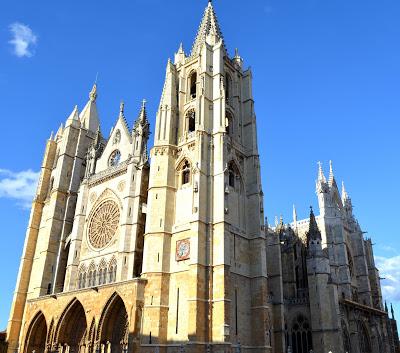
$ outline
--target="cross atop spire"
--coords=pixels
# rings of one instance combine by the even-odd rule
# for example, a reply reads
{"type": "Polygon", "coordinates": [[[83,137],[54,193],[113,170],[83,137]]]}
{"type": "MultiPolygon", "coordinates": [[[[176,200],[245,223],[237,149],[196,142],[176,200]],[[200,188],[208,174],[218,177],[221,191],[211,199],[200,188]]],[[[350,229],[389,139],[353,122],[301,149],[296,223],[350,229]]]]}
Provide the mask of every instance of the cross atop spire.
{"type": "Polygon", "coordinates": [[[211,0],[209,0],[206,8],[200,25],[198,30],[197,35],[192,48],[191,55],[197,54],[201,47],[207,40],[207,36],[213,36],[215,39],[215,43],[222,39],[222,44],[225,50],[225,46],[223,37],[211,0]]]}

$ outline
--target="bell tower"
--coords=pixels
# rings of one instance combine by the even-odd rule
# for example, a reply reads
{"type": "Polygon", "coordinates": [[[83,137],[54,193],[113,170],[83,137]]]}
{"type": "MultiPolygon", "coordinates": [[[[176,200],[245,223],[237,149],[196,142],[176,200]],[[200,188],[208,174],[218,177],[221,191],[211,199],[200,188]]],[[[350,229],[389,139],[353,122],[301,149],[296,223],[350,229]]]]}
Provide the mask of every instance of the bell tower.
{"type": "Polygon", "coordinates": [[[265,352],[271,351],[272,329],[268,297],[263,204],[253,96],[252,95],[252,71],[243,69],[243,61],[236,49],[234,57],[229,56],[211,0],[206,8],[190,54],[186,54],[181,44],[173,62],[168,60],[164,86],[157,115],[154,146],[151,152],[151,161],[143,262],[143,275],[148,281],[146,288],[141,344],[163,352],[169,346],[183,345],[185,351],[205,351],[222,352],[234,349],[265,352]]]}

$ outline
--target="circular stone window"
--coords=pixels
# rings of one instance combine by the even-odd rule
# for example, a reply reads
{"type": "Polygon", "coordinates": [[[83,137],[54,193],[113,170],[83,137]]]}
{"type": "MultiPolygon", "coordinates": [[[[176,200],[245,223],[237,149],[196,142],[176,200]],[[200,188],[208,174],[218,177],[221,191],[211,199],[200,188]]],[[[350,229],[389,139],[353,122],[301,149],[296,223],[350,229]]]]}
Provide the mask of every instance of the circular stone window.
{"type": "Polygon", "coordinates": [[[116,166],[120,163],[121,155],[120,151],[119,150],[115,150],[110,156],[109,161],[109,165],[110,167],[114,167],[116,166]]]}
{"type": "Polygon", "coordinates": [[[95,210],[90,220],[89,227],[88,235],[88,239],[92,247],[96,249],[100,249],[106,247],[111,241],[114,237],[117,230],[118,224],[119,226],[120,212],[118,206],[114,201],[109,200],[100,204],[95,210]]]}

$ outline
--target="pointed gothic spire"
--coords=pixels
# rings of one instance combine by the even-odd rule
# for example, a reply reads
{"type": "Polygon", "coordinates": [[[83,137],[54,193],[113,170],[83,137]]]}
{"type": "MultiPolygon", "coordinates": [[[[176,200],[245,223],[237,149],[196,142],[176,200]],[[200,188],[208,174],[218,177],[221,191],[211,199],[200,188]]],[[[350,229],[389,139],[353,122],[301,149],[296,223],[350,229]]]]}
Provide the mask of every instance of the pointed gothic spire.
{"type": "Polygon", "coordinates": [[[207,36],[213,36],[215,39],[215,43],[221,40],[224,48],[226,50],[222,33],[215,13],[214,8],[211,1],[209,1],[204,13],[201,23],[198,30],[197,35],[192,48],[191,55],[194,55],[198,53],[201,47],[207,40],[207,36]]]}
{"type": "Polygon", "coordinates": [[[139,115],[134,125],[133,133],[134,132],[135,132],[143,134],[147,136],[148,136],[149,130],[149,122],[147,118],[146,103],[148,102],[144,99],[143,98],[139,115]]]}
{"type": "Polygon", "coordinates": [[[124,103],[125,102],[121,101],[120,106],[120,111],[119,116],[123,118],[125,118],[124,113],[124,103]]]}
{"type": "Polygon", "coordinates": [[[100,124],[99,125],[99,120],[96,103],[97,95],[97,84],[95,83],[92,88],[92,89],[89,94],[89,100],[82,111],[79,117],[83,127],[93,132],[96,132],[100,124]]]}
{"type": "Polygon", "coordinates": [[[54,136],[53,137],[54,133],[52,130],[50,136],[49,140],[53,140],[54,136]]]}
{"type": "Polygon", "coordinates": [[[60,139],[63,133],[64,129],[64,128],[63,124],[61,122],[61,124],[56,134],[55,139],[56,141],[59,137],[60,139]]]}
{"type": "Polygon", "coordinates": [[[293,217],[294,229],[297,229],[297,211],[295,206],[293,203],[293,217]]]}
{"type": "Polygon", "coordinates": [[[350,198],[346,190],[344,182],[342,180],[342,193],[341,191],[342,201],[343,205],[345,205],[349,200],[350,202],[350,198]]]}
{"type": "Polygon", "coordinates": [[[395,319],[394,313],[394,309],[392,303],[391,304],[391,309],[392,319],[395,319]]]}
{"type": "Polygon", "coordinates": [[[385,301],[385,311],[388,312],[388,308],[386,300],[385,301]]]}
{"type": "Polygon", "coordinates": [[[312,207],[310,207],[310,216],[309,229],[307,233],[307,242],[309,243],[310,240],[321,240],[322,238],[321,233],[318,227],[314,213],[312,207]]]}
{"type": "Polygon", "coordinates": [[[336,183],[333,170],[333,164],[331,159],[330,161],[330,165],[329,182],[329,186],[331,187],[336,183]]]}
{"type": "Polygon", "coordinates": [[[66,125],[72,123],[74,121],[79,121],[79,114],[78,107],[76,104],[75,106],[69,117],[67,118],[66,125]]]}
{"type": "Polygon", "coordinates": [[[318,164],[319,168],[318,166],[318,181],[321,182],[326,183],[326,178],[323,171],[322,166],[322,164],[319,160],[318,164]]]}

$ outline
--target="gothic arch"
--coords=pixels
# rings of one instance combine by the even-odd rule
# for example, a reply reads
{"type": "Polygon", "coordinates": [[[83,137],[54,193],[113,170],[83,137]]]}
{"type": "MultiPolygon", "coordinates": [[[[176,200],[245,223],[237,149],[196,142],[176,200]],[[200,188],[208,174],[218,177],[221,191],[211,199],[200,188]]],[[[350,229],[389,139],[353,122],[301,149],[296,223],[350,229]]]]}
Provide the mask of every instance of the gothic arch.
{"type": "MultiPolygon", "coordinates": [[[[234,181],[238,178],[240,188],[240,192],[243,193],[245,192],[244,185],[244,180],[242,176],[242,172],[241,171],[238,163],[235,159],[231,159],[229,163],[227,164],[228,168],[228,185],[234,187],[234,185],[231,185],[232,177],[234,181]]],[[[232,183],[236,185],[236,182],[232,183]]]]}
{"type": "Polygon", "coordinates": [[[83,263],[79,268],[78,272],[77,285],[78,289],[85,288],[86,286],[86,267],[83,263]]]}
{"type": "Polygon", "coordinates": [[[225,97],[227,102],[229,103],[229,101],[232,96],[232,79],[231,75],[227,72],[225,74],[225,97]]]}
{"type": "Polygon", "coordinates": [[[225,126],[226,134],[229,136],[234,136],[235,134],[235,121],[234,114],[228,109],[226,109],[225,114],[225,126]]]}
{"type": "Polygon", "coordinates": [[[108,279],[109,283],[113,283],[116,282],[117,268],[117,261],[114,255],[109,262],[108,267],[108,279]]]}
{"type": "Polygon", "coordinates": [[[30,353],[34,352],[39,353],[44,353],[46,348],[46,338],[48,334],[46,320],[44,314],[40,310],[34,317],[31,322],[28,329],[25,342],[25,350],[24,348],[25,353],[30,353]]]}
{"type": "Polygon", "coordinates": [[[106,284],[107,282],[107,264],[104,258],[102,258],[99,265],[98,270],[98,284],[101,285],[106,284]]]}
{"type": "Polygon", "coordinates": [[[188,86],[188,98],[187,100],[189,101],[196,98],[197,96],[197,81],[198,75],[196,70],[194,69],[192,70],[191,70],[188,76],[187,84],[188,86]]]}
{"type": "Polygon", "coordinates": [[[114,293],[107,302],[103,310],[99,323],[97,334],[96,341],[104,346],[106,352],[108,347],[114,353],[121,353],[127,350],[129,335],[129,326],[128,313],[124,302],[120,296],[116,293],[114,293]]]}
{"type": "Polygon", "coordinates": [[[190,184],[193,178],[192,179],[193,173],[193,165],[189,158],[186,157],[188,156],[183,156],[180,160],[176,165],[176,173],[178,177],[178,181],[177,184],[179,187],[186,184],[190,184]]]}
{"type": "Polygon", "coordinates": [[[359,320],[358,323],[358,337],[360,352],[367,353],[372,353],[372,348],[370,336],[368,329],[365,323],[361,320],[359,320]]]}
{"type": "Polygon", "coordinates": [[[88,287],[92,287],[96,285],[96,267],[94,261],[92,261],[89,266],[88,271],[88,287]]]}
{"type": "Polygon", "coordinates": [[[92,215],[94,211],[100,203],[106,200],[108,200],[110,199],[114,201],[118,204],[119,208],[122,209],[122,204],[120,199],[116,193],[112,190],[110,188],[106,188],[99,196],[95,201],[92,206],[91,211],[88,218],[89,220],[92,215]]]}
{"type": "Polygon", "coordinates": [[[86,345],[87,325],[87,321],[84,308],[80,301],[74,298],[65,309],[62,314],[57,325],[54,342],[65,349],[68,348],[70,353],[78,353],[82,347],[86,345]]]}
{"type": "Polygon", "coordinates": [[[185,129],[184,129],[186,132],[191,133],[195,131],[196,125],[196,110],[194,107],[190,107],[185,113],[184,117],[185,125],[185,129]]]}
{"type": "Polygon", "coordinates": [[[313,350],[311,327],[309,321],[304,315],[298,314],[293,321],[291,329],[291,333],[290,337],[292,349],[292,353],[308,353],[312,348],[313,350]]]}
{"type": "Polygon", "coordinates": [[[344,352],[347,353],[352,353],[351,346],[350,336],[348,328],[344,320],[342,320],[342,336],[344,352]]]}

